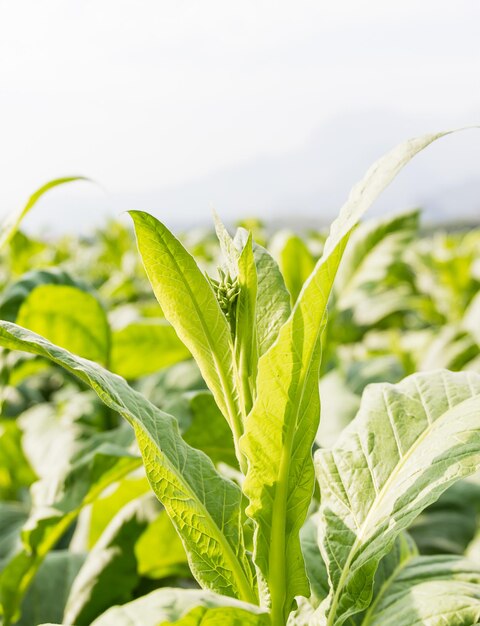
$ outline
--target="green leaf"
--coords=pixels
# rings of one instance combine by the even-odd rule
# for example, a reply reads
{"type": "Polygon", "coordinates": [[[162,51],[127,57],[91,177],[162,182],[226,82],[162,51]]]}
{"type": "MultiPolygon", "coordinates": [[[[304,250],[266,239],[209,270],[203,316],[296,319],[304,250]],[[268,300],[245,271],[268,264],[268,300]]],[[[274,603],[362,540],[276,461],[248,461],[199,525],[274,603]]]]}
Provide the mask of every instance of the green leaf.
{"type": "Polygon", "coordinates": [[[280,233],[272,243],[272,247],[276,250],[276,256],[288,290],[291,296],[292,306],[296,301],[304,284],[315,267],[315,259],[302,238],[295,234],[291,233],[280,233]]]}
{"type": "Polygon", "coordinates": [[[194,259],[164,225],[152,216],[142,212],[132,211],[131,216],[134,222],[139,250],[151,285],[164,314],[195,359],[207,384],[211,390],[219,407],[231,427],[236,445],[243,431],[243,421],[236,384],[237,376],[233,353],[233,347],[230,326],[218,303],[210,284],[197,265],[194,259]]]}
{"type": "Polygon", "coordinates": [[[114,604],[122,604],[132,599],[134,589],[139,581],[139,577],[134,549],[136,543],[155,514],[149,495],[129,503],[115,515],[95,546],[88,555],[73,583],[66,604],[63,620],[70,624],[90,624],[98,616],[114,604]]]}
{"type": "MultiPolygon", "coordinates": [[[[253,251],[257,274],[256,327],[259,357],[265,353],[277,338],[280,328],[287,320],[291,310],[290,303],[290,296],[277,263],[268,251],[257,243],[253,242],[253,251]]],[[[234,240],[236,246],[240,249],[244,249],[250,234],[245,229],[239,228],[234,240]]]]}
{"type": "Polygon", "coordinates": [[[41,355],[64,367],[94,389],[105,404],[123,416],[134,428],[151,486],[180,533],[188,554],[192,572],[203,586],[250,601],[256,602],[250,563],[243,544],[241,491],[233,482],[220,476],[205,454],[187,445],[180,437],[176,420],[153,405],[127,385],[124,380],[93,363],[75,356],[28,331],[8,322],[0,322],[0,344],[10,349],[18,349],[41,355]]]}
{"type": "Polygon", "coordinates": [[[22,600],[35,575],[49,551],[53,548],[68,529],[84,507],[94,501],[106,487],[132,471],[140,465],[140,459],[128,454],[121,448],[107,443],[95,448],[78,459],[64,477],[53,476],[34,484],[33,492],[34,504],[29,517],[21,532],[22,547],[7,564],[0,577],[0,604],[6,626],[10,624],[17,614],[22,600]]]}
{"type": "Polygon", "coordinates": [[[17,423],[11,420],[0,420],[0,498],[15,500],[22,488],[29,487],[35,480],[36,476],[32,468],[23,451],[21,439],[21,432],[17,423]]]}
{"type": "Polygon", "coordinates": [[[409,529],[409,533],[415,541],[421,554],[450,554],[463,555],[476,533],[480,508],[480,485],[470,480],[463,480],[453,485],[432,505],[421,514],[409,529]]]}
{"type": "Polygon", "coordinates": [[[20,545],[20,531],[28,517],[28,510],[25,505],[17,502],[0,502],[0,570],[9,559],[18,549],[20,545]]]}
{"type": "Polygon", "coordinates": [[[193,447],[201,450],[207,454],[214,464],[225,463],[234,468],[238,468],[231,432],[212,396],[208,391],[200,391],[191,395],[189,399],[189,407],[192,414],[191,424],[183,435],[184,440],[193,447]]]}
{"type": "Polygon", "coordinates": [[[72,553],[65,550],[51,552],[45,558],[23,600],[20,619],[14,626],[34,626],[47,620],[53,622],[62,620],[65,604],[72,584],[85,559],[84,555],[72,553]]]}
{"type": "Polygon", "coordinates": [[[400,258],[418,230],[419,222],[419,211],[412,211],[391,217],[369,220],[359,226],[352,235],[339,270],[336,283],[337,305],[343,308],[350,306],[351,302],[355,300],[355,291],[363,289],[367,286],[381,282],[395,262],[400,258]]]}
{"type": "Polygon", "coordinates": [[[331,585],[330,595],[319,609],[319,624],[341,626],[348,617],[366,608],[370,602],[375,572],[379,561],[390,549],[399,533],[408,527],[416,517],[458,479],[473,473],[480,467],[480,431],[477,426],[480,410],[480,376],[472,373],[453,374],[447,370],[409,376],[397,385],[379,384],[369,386],[364,393],[359,413],[332,449],[316,451],[315,460],[321,493],[319,537],[321,551],[328,568],[331,585]]]}
{"type": "Polygon", "coordinates": [[[77,176],[75,177],[66,177],[52,180],[41,187],[31,195],[26,205],[20,210],[9,214],[0,227],[0,249],[9,242],[16,232],[22,220],[44,194],[55,187],[68,183],[82,180],[87,181],[87,178],[77,176]]]}
{"type": "Polygon", "coordinates": [[[157,518],[151,523],[135,545],[135,553],[138,565],[138,571],[140,575],[153,579],[163,579],[177,576],[190,577],[187,559],[182,542],[165,511],[161,511],[157,518]]]}
{"type": "Polygon", "coordinates": [[[307,519],[300,533],[301,545],[311,589],[310,603],[316,607],[327,596],[329,591],[328,572],[320,552],[318,545],[318,515],[316,514],[307,519]]]}
{"type": "Polygon", "coordinates": [[[245,414],[251,410],[256,391],[256,384],[258,357],[257,332],[256,324],[257,280],[257,274],[252,245],[252,238],[250,234],[238,259],[238,282],[240,290],[236,305],[236,327],[234,347],[238,370],[241,378],[241,391],[245,414]]]}
{"type": "Polygon", "coordinates": [[[49,284],[36,287],[23,302],[18,312],[16,322],[41,334],[51,341],[79,354],[85,358],[91,359],[103,364],[107,363],[110,350],[110,330],[106,314],[102,306],[94,296],[73,286],[49,284]]]}
{"type": "Polygon", "coordinates": [[[256,402],[246,421],[245,435],[242,440],[242,448],[248,460],[248,471],[243,490],[251,502],[246,512],[255,522],[255,563],[261,575],[266,581],[266,592],[263,601],[271,604],[273,626],[283,625],[291,610],[295,596],[309,596],[309,587],[299,541],[299,533],[306,517],[314,486],[314,474],[311,452],[319,421],[320,405],[318,393],[318,377],[321,354],[320,338],[326,323],[327,304],[337,270],[351,231],[363,214],[406,163],[417,153],[443,134],[437,134],[411,140],[394,149],[371,167],[363,180],[354,187],[338,218],[334,221],[321,258],[302,290],[289,319],[282,327],[276,341],[259,360],[256,402]]]}
{"type": "Polygon", "coordinates": [[[420,557],[404,560],[384,583],[371,606],[359,626],[408,626],[424,624],[431,626],[464,626],[468,624],[476,624],[480,617],[480,568],[474,563],[457,557],[436,556],[432,557],[420,557]]]}
{"type": "MultiPolygon", "coordinates": [[[[240,608],[224,607],[211,608],[197,607],[181,618],[173,623],[179,626],[269,626],[269,620],[268,615],[259,615],[240,608]]],[[[163,622],[164,626],[173,622],[163,622]]]]}
{"type": "Polygon", "coordinates": [[[112,347],[110,363],[111,370],[121,376],[128,379],[134,379],[151,374],[163,368],[168,367],[191,357],[188,350],[180,340],[172,326],[164,320],[143,320],[137,322],[133,322],[120,329],[113,331],[111,339],[112,347]]]}
{"type": "MultiPolygon", "coordinates": [[[[261,621],[253,622],[248,621],[245,623],[260,626],[268,626],[268,617],[257,607],[206,591],[181,589],[162,588],[125,605],[118,607],[113,607],[93,622],[91,626],[130,626],[135,623],[144,626],[159,626],[165,623],[173,623],[185,616],[190,611],[199,607],[206,609],[230,607],[236,612],[232,613],[250,619],[250,614],[255,615],[261,621]]],[[[217,622],[218,626],[231,623],[227,622],[217,622]]],[[[188,622],[184,624],[198,624],[198,621],[188,622]]],[[[240,624],[240,622],[233,622],[232,624],[240,624]]]]}
{"type": "Polygon", "coordinates": [[[73,278],[66,272],[57,268],[46,269],[29,271],[13,283],[4,291],[0,300],[0,319],[16,322],[19,311],[23,303],[28,297],[34,289],[42,285],[65,285],[78,288],[84,291],[89,291],[87,287],[73,278]]]}

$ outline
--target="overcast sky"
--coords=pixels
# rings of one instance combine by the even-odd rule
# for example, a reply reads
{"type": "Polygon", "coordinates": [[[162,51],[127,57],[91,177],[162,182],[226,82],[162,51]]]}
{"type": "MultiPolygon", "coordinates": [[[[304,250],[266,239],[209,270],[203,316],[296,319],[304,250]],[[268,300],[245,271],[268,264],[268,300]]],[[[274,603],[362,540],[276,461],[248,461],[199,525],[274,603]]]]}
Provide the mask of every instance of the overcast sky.
{"type": "MultiPolygon", "coordinates": [[[[296,205],[310,215],[327,185],[316,184],[315,167],[328,163],[330,179],[338,186],[338,197],[343,199],[368,162],[407,134],[480,123],[480,4],[477,0],[327,1],[196,0],[0,0],[0,214],[18,207],[37,186],[54,177],[79,173],[97,180],[105,190],[80,185],[52,193],[29,220],[31,225],[56,222],[76,227],[100,220],[108,212],[116,214],[127,208],[152,209],[169,220],[198,221],[208,215],[212,205],[228,215],[241,209],[267,217],[296,205]],[[277,196],[270,190],[279,181],[277,196]]],[[[465,180],[479,191],[480,134],[473,133],[466,138],[449,140],[436,156],[425,156],[420,168],[432,172],[431,188],[448,174],[450,189],[462,186],[465,180]]]]}

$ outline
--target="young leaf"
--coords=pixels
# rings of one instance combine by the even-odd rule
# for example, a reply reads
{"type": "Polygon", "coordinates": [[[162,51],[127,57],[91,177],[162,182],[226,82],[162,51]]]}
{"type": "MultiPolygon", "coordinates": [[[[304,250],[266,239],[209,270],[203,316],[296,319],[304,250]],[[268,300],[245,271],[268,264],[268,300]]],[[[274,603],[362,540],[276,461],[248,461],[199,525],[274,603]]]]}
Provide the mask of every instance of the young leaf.
{"type": "Polygon", "coordinates": [[[318,375],[321,353],[320,338],[326,323],[327,304],[337,270],[350,234],[357,222],[381,192],[412,157],[443,134],[436,134],[410,140],[391,151],[371,167],[363,180],[354,187],[338,218],[334,221],[321,258],[301,292],[290,317],[281,329],[277,340],[259,361],[257,383],[257,399],[247,419],[242,448],[248,460],[248,474],[243,488],[250,501],[247,513],[256,522],[255,563],[268,586],[264,601],[271,604],[273,626],[283,625],[292,608],[295,596],[309,596],[309,588],[299,542],[299,532],[306,517],[314,486],[314,474],[311,452],[319,421],[318,375]]]}
{"type": "MultiPolygon", "coordinates": [[[[290,296],[277,263],[268,251],[254,241],[252,245],[256,268],[257,278],[256,319],[255,325],[257,334],[258,350],[259,357],[265,353],[275,341],[281,327],[287,320],[291,310],[290,303],[290,296]]],[[[244,229],[239,227],[234,240],[235,245],[240,249],[244,249],[250,234],[244,229]]]]}
{"type": "Polygon", "coordinates": [[[258,356],[256,317],[257,287],[257,274],[253,252],[251,235],[250,234],[238,260],[238,282],[240,291],[237,299],[236,312],[235,354],[241,379],[241,392],[245,414],[251,410],[256,391],[256,383],[258,356]]]}
{"type": "Polygon", "coordinates": [[[397,385],[379,384],[369,386],[364,393],[359,413],[332,450],[317,450],[315,460],[321,493],[319,539],[321,551],[328,568],[331,585],[330,595],[319,609],[318,624],[341,626],[348,617],[366,608],[370,602],[375,572],[379,561],[390,549],[399,533],[408,527],[418,514],[437,499],[455,481],[476,471],[480,466],[480,433],[478,426],[480,411],[480,374],[437,371],[428,373],[412,375],[397,385]]]}
{"type": "Polygon", "coordinates": [[[8,322],[0,322],[0,345],[41,355],[60,365],[90,386],[105,404],[123,416],[134,428],[151,486],[180,533],[188,554],[192,572],[204,587],[252,602],[256,602],[256,593],[254,589],[250,564],[243,543],[241,493],[237,485],[217,473],[212,463],[205,454],[187,445],[180,437],[176,420],[153,405],[126,384],[124,380],[94,363],[73,355],[37,335],[8,322]]]}
{"type": "Polygon", "coordinates": [[[139,250],[151,285],[165,316],[194,357],[217,403],[232,429],[236,446],[243,431],[242,415],[236,384],[236,370],[233,355],[233,346],[230,326],[221,309],[209,282],[200,270],[193,258],[165,226],[152,216],[138,211],[131,211],[130,214],[134,222],[139,250]]]}

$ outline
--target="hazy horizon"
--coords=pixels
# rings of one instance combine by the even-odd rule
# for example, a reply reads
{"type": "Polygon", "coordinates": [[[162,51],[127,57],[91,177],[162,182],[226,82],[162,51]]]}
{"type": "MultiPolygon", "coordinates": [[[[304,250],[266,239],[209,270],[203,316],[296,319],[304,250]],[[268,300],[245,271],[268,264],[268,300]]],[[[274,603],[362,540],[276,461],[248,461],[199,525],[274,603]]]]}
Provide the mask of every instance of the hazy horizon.
{"type": "MultiPolygon", "coordinates": [[[[60,0],[0,2],[0,165],[3,177],[0,193],[0,216],[19,207],[36,188],[51,178],[78,173],[96,180],[100,186],[77,184],[53,191],[25,221],[29,231],[84,231],[130,208],[149,210],[177,228],[208,221],[213,207],[228,221],[251,214],[267,220],[299,216],[328,223],[371,162],[400,141],[416,134],[480,123],[480,47],[478,43],[479,4],[464,0],[455,3],[409,0],[395,6],[372,0],[359,4],[351,0],[341,0],[335,4],[302,0],[297,3],[248,0],[234,9],[217,0],[207,0],[200,5],[182,1],[172,5],[151,0],[139,2],[105,0],[65,3],[60,0]]],[[[443,140],[417,158],[374,208],[377,213],[424,205],[429,219],[470,218],[480,214],[480,132],[469,131],[443,140]]]]}

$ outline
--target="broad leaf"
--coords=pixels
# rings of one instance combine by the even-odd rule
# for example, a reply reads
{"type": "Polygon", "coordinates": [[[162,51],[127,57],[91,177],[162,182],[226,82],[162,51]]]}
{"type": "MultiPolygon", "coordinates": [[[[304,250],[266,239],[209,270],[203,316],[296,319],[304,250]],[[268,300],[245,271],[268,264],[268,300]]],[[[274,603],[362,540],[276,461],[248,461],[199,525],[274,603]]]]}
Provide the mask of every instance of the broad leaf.
{"type": "Polygon", "coordinates": [[[331,585],[330,595],[320,608],[318,614],[319,624],[341,626],[348,617],[366,608],[370,602],[375,572],[379,561],[391,548],[396,537],[429,505],[457,480],[474,472],[480,467],[480,431],[478,427],[480,412],[480,376],[472,373],[459,374],[443,371],[413,375],[396,385],[378,384],[369,386],[364,393],[359,413],[332,449],[316,451],[315,460],[321,493],[319,536],[321,551],[328,568],[331,585]]]}
{"type": "Polygon", "coordinates": [[[190,358],[190,354],[188,350],[180,340],[172,326],[164,320],[143,320],[128,324],[122,328],[112,332],[111,345],[110,370],[125,378],[134,379],[151,374],[161,369],[190,358]]]}
{"type": "Polygon", "coordinates": [[[431,626],[462,626],[474,624],[480,619],[480,568],[475,563],[456,557],[437,556],[433,557],[420,557],[404,560],[383,584],[369,609],[361,621],[359,626],[408,626],[424,624],[431,626]]]}
{"type": "Polygon", "coordinates": [[[291,610],[295,596],[309,596],[309,587],[299,541],[299,533],[306,517],[314,485],[314,474],[311,452],[319,421],[320,405],[318,391],[318,376],[321,354],[320,339],[326,323],[327,304],[337,270],[350,233],[363,214],[402,168],[412,157],[442,135],[429,135],[400,145],[373,165],[363,180],[354,187],[338,218],[334,221],[321,258],[301,292],[290,317],[281,329],[277,340],[258,362],[257,399],[247,419],[242,448],[248,460],[248,474],[243,488],[250,501],[247,513],[256,523],[255,562],[262,577],[266,579],[267,591],[263,601],[272,605],[272,620],[275,625],[283,623],[291,610]]]}
{"type": "MultiPolygon", "coordinates": [[[[196,620],[198,616],[198,608],[207,609],[224,608],[228,607],[232,609],[231,616],[238,620],[231,622],[227,620],[213,622],[211,626],[239,626],[243,623],[237,619],[246,617],[251,620],[251,615],[256,616],[257,621],[245,621],[250,626],[268,626],[268,617],[257,607],[206,591],[164,588],[158,590],[120,607],[113,607],[93,622],[91,626],[131,626],[132,622],[144,626],[158,626],[171,623],[186,617],[190,611],[197,609],[196,620]]],[[[187,621],[179,623],[191,626],[205,623],[199,620],[191,622],[187,621]]]]}
{"type": "Polygon", "coordinates": [[[87,287],[79,281],[75,279],[66,272],[55,268],[29,271],[5,289],[0,300],[0,319],[16,322],[19,310],[23,303],[36,288],[42,285],[60,285],[76,287],[84,291],[88,291],[87,287]]]}
{"type": "Polygon", "coordinates": [[[123,416],[134,428],[151,486],[182,536],[189,558],[192,572],[203,586],[228,595],[255,602],[257,597],[253,586],[251,568],[243,543],[241,495],[240,489],[232,482],[220,476],[205,454],[187,445],[180,437],[176,420],[153,405],[127,385],[124,380],[93,363],[75,356],[28,331],[8,322],[0,322],[0,345],[41,355],[64,367],[94,389],[105,404],[123,416]]]}
{"type": "Polygon", "coordinates": [[[16,322],[32,330],[41,334],[50,340],[84,357],[104,364],[108,362],[110,347],[110,330],[105,311],[97,299],[91,294],[69,285],[56,285],[50,284],[37,286],[23,302],[18,312],[16,322]]]}

